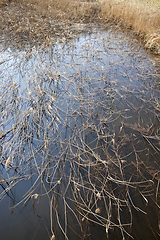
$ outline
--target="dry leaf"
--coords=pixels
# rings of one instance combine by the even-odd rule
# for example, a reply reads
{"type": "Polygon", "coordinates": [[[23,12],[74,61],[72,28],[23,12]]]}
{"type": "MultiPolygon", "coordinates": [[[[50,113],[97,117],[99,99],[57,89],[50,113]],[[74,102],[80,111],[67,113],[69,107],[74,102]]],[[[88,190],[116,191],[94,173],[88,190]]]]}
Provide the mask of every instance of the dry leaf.
{"type": "Polygon", "coordinates": [[[7,168],[10,163],[10,155],[6,161],[5,166],[5,168],[7,168]]]}
{"type": "Polygon", "coordinates": [[[100,213],[100,208],[97,208],[95,211],[95,213],[100,213]]]}

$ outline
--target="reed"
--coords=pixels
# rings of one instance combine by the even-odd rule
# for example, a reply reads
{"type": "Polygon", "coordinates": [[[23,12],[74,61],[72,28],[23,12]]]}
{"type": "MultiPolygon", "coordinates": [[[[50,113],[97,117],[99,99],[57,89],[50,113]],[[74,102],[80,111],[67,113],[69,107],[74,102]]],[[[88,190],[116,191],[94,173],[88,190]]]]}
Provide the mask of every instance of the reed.
{"type": "Polygon", "coordinates": [[[127,1],[119,0],[112,1],[108,0],[107,1],[103,0],[100,0],[102,13],[102,18],[110,21],[111,20],[124,27],[131,29],[138,35],[142,38],[145,44],[145,47],[155,51],[158,55],[160,52],[160,5],[158,1],[156,2],[151,2],[132,0],[127,1]]]}

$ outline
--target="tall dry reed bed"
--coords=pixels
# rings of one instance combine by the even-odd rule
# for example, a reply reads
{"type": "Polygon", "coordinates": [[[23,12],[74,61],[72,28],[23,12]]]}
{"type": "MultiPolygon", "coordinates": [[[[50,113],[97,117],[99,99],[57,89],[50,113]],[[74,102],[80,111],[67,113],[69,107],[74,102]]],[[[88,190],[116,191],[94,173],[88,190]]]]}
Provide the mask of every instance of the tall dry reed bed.
{"type": "Polygon", "coordinates": [[[136,33],[137,34],[141,36],[145,44],[145,47],[155,51],[158,54],[160,54],[160,3],[157,2],[157,3],[133,0],[129,0],[125,1],[121,0],[112,0],[114,1],[106,0],[99,0],[100,4],[101,2],[102,18],[103,18],[107,20],[109,19],[121,24],[126,27],[129,28],[133,29],[136,33]]]}

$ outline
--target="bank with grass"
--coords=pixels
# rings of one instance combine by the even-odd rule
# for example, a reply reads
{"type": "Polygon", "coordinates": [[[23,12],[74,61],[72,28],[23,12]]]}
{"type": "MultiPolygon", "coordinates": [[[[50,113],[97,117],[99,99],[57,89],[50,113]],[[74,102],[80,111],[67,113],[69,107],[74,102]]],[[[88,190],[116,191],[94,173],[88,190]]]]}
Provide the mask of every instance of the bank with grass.
{"type": "Polygon", "coordinates": [[[147,1],[143,0],[99,0],[100,5],[101,3],[102,18],[106,20],[110,20],[121,26],[125,27],[128,29],[132,29],[136,35],[137,35],[143,40],[145,47],[151,50],[155,53],[160,54],[160,1],[158,0],[151,0],[147,1]]]}
{"type": "Polygon", "coordinates": [[[1,32],[7,31],[12,32],[17,35],[18,31],[23,31],[23,37],[26,33],[31,38],[39,38],[39,34],[42,33],[40,37],[43,38],[48,38],[48,27],[54,33],[55,31],[49,23],[52,20],[70,22],[81,22],[89,23],[97,22],[102,24],[113,23],[120,27],[132,30],[137,35],[138,35],[144,44],[145,48],[149,49],[156,54],[160,55],[160,0],[148,0],[150,1],[142,0],[91,0],[85,1],[79,0],[75,1],[71,0],[49,0],[45,1],[41,0],[14,0],[16,1],[8,0],[0,0],[1,24],[1,32]],[[10,9],[14,6],[14,10],[10,9]],[[8,14],[10,10],[11,14],[8,14]]]}

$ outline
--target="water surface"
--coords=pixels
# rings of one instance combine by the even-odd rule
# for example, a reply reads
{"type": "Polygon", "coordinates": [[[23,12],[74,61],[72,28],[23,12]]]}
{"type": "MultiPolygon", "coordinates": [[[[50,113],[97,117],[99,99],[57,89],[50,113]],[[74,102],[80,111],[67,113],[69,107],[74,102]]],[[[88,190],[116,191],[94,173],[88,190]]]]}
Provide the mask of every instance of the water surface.
{"type": "Polygon", "coordinates": [[[159,119],[160,101],[159,69],[158,62],[155,57],[150,55],[130,36],[122,32],[95,28],[91,34],[84,34],[78,38],[51,43],[49,46],[44,45],[31,47],[27,46],[23,49],[14,48],[10,46],[4,49],[2,44],[0,56],[0,76],[1,138],[1,174],[0,182],[1,186],[0,199],[0,230],[2,239],[48,239],[53,235],[58,239],[115,239],[159,239],[159,194],[160,164],[159,159],[160,143],[159,130],[160,124],[159,119]]]}

